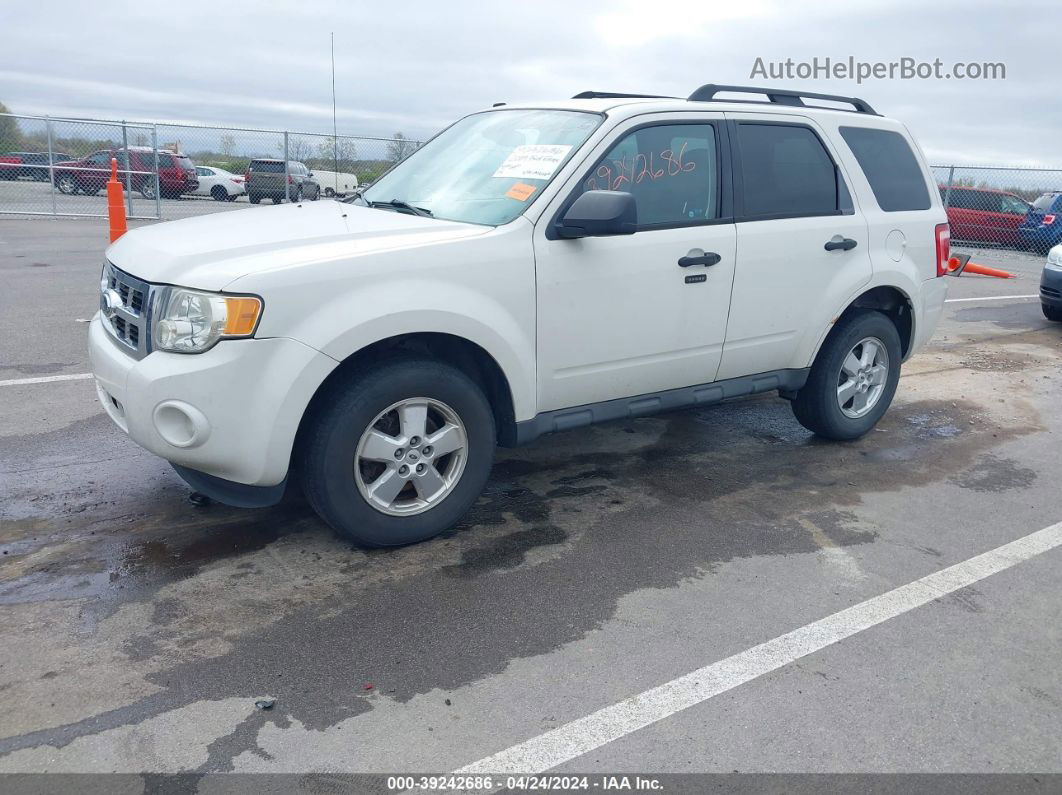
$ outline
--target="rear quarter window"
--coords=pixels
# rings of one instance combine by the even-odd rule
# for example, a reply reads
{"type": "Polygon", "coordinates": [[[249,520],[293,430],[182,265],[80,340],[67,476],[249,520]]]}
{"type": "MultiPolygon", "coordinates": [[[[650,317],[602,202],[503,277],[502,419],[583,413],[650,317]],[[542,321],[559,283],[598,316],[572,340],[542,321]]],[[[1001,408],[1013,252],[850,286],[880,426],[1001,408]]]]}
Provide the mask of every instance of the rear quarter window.
{"type": "Polygon", "coordinates": [[[887,212],[892,212],[930,209],[930,196],[923,173],[915,156],[905,138],[897,132],[881,129],[841,126],[840,133],[856,158],[870,185],[880,208],[887,212]]]}

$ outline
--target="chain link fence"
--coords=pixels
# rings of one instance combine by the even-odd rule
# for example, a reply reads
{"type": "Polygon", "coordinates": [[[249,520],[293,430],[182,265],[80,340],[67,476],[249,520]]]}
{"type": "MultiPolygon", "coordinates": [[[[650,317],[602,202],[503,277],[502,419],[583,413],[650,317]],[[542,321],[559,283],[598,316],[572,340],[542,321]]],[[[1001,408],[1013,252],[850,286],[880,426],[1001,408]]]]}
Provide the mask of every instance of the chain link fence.
{"type": "Polygon", "coordinates": [[[397,132],[392,138],[330,135],[291,131],[61,118],[0,114],[0,214],[105,217],[106,211],[105,183],[110,176],[111,158],[117,160],[129,218],[173,219],[254,204],[344,196],[374,180],[382,173],[421,145],[397,132]]]}
{"type": "MultiPolygon", "coordinates": [[[[255,204],[347,195],[360,186],[365,186],[421,144],[398,133],[390,138],[330,135],[291,131],[61,118],[0,114],[0,214],[86,216],[106,216],[105,182],[109,178],[111,157],[117,159],[129,217],[172,219],[255,204]]],[[[934,165],[932,169],[950,222],[953,241],[961,246],[1042,252],[1062,241],[1062,170],[984,166],[934,165]]]]}
{"type": "Polygon", "coordinates": [[[982,167],[937,165],[932,167],[948,216],[953,243],[974,248],[993,248],[1041,253],[1062,241],[1062,169],[1041,169],[988,166],[982,167]]]}

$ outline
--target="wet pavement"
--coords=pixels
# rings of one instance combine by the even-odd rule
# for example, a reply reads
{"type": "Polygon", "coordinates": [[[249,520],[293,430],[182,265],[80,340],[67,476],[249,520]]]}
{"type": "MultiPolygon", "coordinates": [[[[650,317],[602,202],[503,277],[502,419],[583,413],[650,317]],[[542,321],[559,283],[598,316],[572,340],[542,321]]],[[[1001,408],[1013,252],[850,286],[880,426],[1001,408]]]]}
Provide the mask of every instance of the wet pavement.
{"type": "MultiPolygon", "coordinates": [[[[459,528],[431,542],[398,550],[364,551],[336,539],[297,496],[270,510],[197,507],[169,467],[124,438],[98,409],[90,380],[0,387],[0,695],[0,771],[447,770],[1062,519],[1058,435],[1062,426],[1062,326],[1045,322],[1034,299],[951,303],[934,343],[906,365],[894,406],[876,430],[853,444],[824,443],[798,426],[785,402],[770,396],[554,435],[521,450],[501,450],[485,494],[459,528]],[[254,707],[263,698],[277,699],[270,711],[254,707]]],[[[705,770],[1062,770],[1056,731],[1062,714],[1059,552],[1055,551],[859,637],[569,764],[570,769],[705,770]],[[959,732],[922,718],[962,704],[974,715],[959,732]]],[[[80,318],[93,312],[96,279],[89,222],[0,222],[0,269],[23,287],[61,296],[39,319],[42,334],[26,335],[24,299],[0,295],[0,380],[87,371],[80,318]],[[66,245],[38,268],[50,223],[66,245]]],[[[982,260],[1018,271],[1018,280],[954,279],[952,298],[1035,294],[1040,259],[992,251],[982,260]]]]}

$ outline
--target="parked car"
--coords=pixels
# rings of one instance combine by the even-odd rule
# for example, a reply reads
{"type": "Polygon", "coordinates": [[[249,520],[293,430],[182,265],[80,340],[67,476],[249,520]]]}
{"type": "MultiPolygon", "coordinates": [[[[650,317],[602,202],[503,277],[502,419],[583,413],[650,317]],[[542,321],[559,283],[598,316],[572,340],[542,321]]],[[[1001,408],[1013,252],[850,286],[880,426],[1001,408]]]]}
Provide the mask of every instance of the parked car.
{"type": "MultiPolygon", "coordinates": [[[[139,191],[144,198],[155,199],[155,165],[157,156],[159,190],[163,198],[177,198],[183,194],[194,192],[199,185],[194,165],[188,157],[182,154],[160,150],[156,151],[148,147],[129,147],[127,151],[123,149],[100,150],[82,159],[64,163],[54,168],[56,186],[61,192],[69,194],[81,193],[93,195],[102,190],[110,176],[112,158],[117,159],[119,170],[130,170],[129,181],[133,190],[139,191]]],[[[119,177],[124,183],[125,175],[120,173],[119,177]]]]}
{"type": "Polygon", "coordinates": [[[1034,201],[1019,230],[1023,246],[1039,253],[1046,253],[1054,246],[1062,242],[1062,191],[1052,191],[1043,194],[1034,201]]]}
{"type": "Polygon", "coordinates": [[[312,173],[315,180],[321,187],[323,195],[328,198],[337,197],[342,197],[352,194],[359,186],[358,176],[352,173],[329,171],[318,169],[312,173]]]}
{"type": "Polygon", "coordinates": [[[0,180],[4,180],[9,181],[17,179],[21,171],[22,165],[21,157],[15,154],[8,154],[4,155],[0,155],[0,180]]]}
{"type": "MultiPolygon", "coordinates": [[[[47,181],[49,177],[49,153],[23,152],[10,152],[0,158],[0,178],[13,179],[24,177],[39,181],[47,181]],[[17,165],[17,169],[5,164],[17,165]]],[[[71,156],[64,153],[53,152],[51,163],[57,163],[72,160],[71,156]]]]}
{"type": "Polygon", "coordinates": [[[983,242],[1006,246],[1017,246],[1020,242],[1018,228],[1025,219],[1031,205],[1026,201],[1011,193],[996,189],[941,185],[939,189],[950,223],[952,239],[974,242],[983,242]]]}
{"type": "Polygon", "coordinates": [[[463,117],[351,199],[207,216],[138,228],[108,248],[99,311],[88,328],[90,355],[101,405],[129,437],[163,458],[197,491],[233,505],[273,505],[296,478],[317,512],[342,535],[366,546],[394,546],[426,539],[453,526],[476,500],[489,475],[496,444],[523,444],[555,431],[773,391],[790,402],[797,420],[821,438],[851,440],[870,432],[892,402],[903,362],[930,339],[944,306],[950,231],[933,176],[904,124],[879,115],[863,100],[774,89],[705,86],[685,100],[587,92],[565,102],[497,107],[463,117]],[[763,94],[764,102],[719,99],[727,91],[763,94]],[[852,111],[822,107],[818,100],[851,104],[852,111]]]}
{"type": "Polygon", "coordinates": [[[244,175],[238,175],[217,167],[196,166],[196,172],[199,186],[193,191],[194,195],[210,196],[219,201],[234,201],[241,195],[246,194],[246,181],[244,175]]]}
{"type": "Polygon", "coordinates": [[[1049,250],[1047,262],[1041,275],[1040,291],[1041,305],[1044,316],[1049,320],[1062,323],[1062,245],[1056,245],[1049,250]]]}
{"type": "Polygon", "coordinates": [[[257,204],[264,198],[270,198],[275,205],[287,198],[296,202],[304,198],[315,202],[321,196],[321,186],[314,178],[313,172],[303,163],[289,160],[285,178],[285,166],[283,160],[257,158],[249,163],[245,178],[249,202],[257,204]],[[288,187],[285,191],[285,181],[288,187]]]}

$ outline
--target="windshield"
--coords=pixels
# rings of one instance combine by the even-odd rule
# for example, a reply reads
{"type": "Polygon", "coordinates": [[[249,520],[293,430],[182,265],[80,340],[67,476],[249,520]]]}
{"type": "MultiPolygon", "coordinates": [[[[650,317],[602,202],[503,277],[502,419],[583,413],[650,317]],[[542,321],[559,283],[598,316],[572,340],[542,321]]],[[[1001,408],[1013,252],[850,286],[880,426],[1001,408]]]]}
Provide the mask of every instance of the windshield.
{"type": "Polygon", "coordinates": [[[601,122],[602,116],[585,112],[549,110],[507,110],[474,114],[455,123],[385,175],[361,195],[370,205],[401,211],[418,211],[443,219],[489,225],[505,224],[517,217],[601,122]]]}

